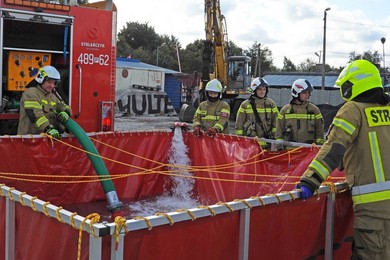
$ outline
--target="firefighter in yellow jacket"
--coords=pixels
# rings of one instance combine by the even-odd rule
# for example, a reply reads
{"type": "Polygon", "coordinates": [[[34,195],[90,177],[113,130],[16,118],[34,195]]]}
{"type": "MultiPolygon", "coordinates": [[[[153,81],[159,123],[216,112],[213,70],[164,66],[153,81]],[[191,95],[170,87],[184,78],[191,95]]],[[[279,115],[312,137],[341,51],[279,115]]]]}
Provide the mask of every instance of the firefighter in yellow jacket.
{"type": "Polygon", "coordinates": [[[18,129],[17,133],[20,135],[29,134],[35,134],[46,133],[57,139],[60,138],[60,133],[63,132],[64,128],[59,122],[65,122],[71,114],[71,108],[58,98],[53,92],[56,85],[60,80],[60,74],[53,66],[45,66],[39,69],[36,78],[29,83],[25,92],[23,93],[20,104],[20,113],[18,129]]]}
{"type": "Polygon", "coordinates": [[[310,94],[313,90],[311,83],[305,79],[297,79],[292,85],[291,89],[292,99],[289,104],[285,105],[280,111],[278,117],[276,125],[276,134],[275,138],[278,140],[306,143],[311,143],[322,144],[324,141],[323,117],[318,107],[309,101],[310,94]]]}
{"type": "Polygon", "coordinates": [[[193,122],[193,134],[197,137],[201,136],[204,131],[208,136],[213,137],[218,133],[229,133],[228,124],[230,113],[230,107],[228,103],[220,99],[223,91],[223,86],[217,79],[213,79],[207,83],[205,88],[207,100],[200,103],[194,115],[193,122]]]}
{"type": "Polygon", "coordinates": [[[312,196],[314,192],[336,167],[344,166],[347,183],[351,189],[354,208],[354,242],[352,259],[390,259],[390,160],[386,159],[390,151],[390,98],[384,92],[379,71],[373,64],[365,60],[355,60],[345,67],[336,81],[336,85],[340,87],[341,96],[347,101],[339,110],[331,125],[327,140],[302,176],[300,182],[297,187],[301,189],[301,198],[306,199],[312,196]]]}
{"type": "Polygon", "coordinates": [[[271,99],[267,97],[268,91],[268,83],[263,78],[257,77],[252,82],[250,88],[253,93],[249,99],[243,101],[237,113],[235,127],[235,132],[237,135],[241,135],[253,137],[262,137],[270,139],[274,139],[276,130],[276,121],[278,114],[278,109],[275,102],[271,99]]]}

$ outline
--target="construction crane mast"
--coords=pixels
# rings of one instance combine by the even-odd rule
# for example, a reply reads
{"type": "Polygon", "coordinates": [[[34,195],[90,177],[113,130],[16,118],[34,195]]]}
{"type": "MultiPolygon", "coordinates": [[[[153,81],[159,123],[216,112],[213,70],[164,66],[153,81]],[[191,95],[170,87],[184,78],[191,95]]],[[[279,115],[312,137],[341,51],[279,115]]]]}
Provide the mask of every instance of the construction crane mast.
{"type": "Polygon", "coordinates": [[[250,57],[244,56],[229,56],[229,44],[226,21],[221,12],[220,0],[205,0],[205,28],[206,38],[204,42],[202,77],[200,89],[200,99],[205,101],[204,87],[209,80],[216,78],[225,86],[225,90],[222,94],[222,98],[231,105],[232,116],[234,116],[239,105],[242,101],[248,97],[248,90],[251,80],[251,61],[250,57]]]}
{"type": "Polygon", "coordinates": [[[203,61],[202,78],[203,85],[207,84],[208,81],[213,78],[217,78],[225,87],[228,82],[227,73],[228,41],[225,17],[221,13],[220,4],[220,0],[205,0],[205,27],[206,39],[204,42],[203,61]],[[211,66],[213,66],[213,70],[210,71],[211,66]]]}
{"type": "Polygon", "coordinates": [[[234,118],[241,102],[249,97],[249,88],[251,81],[251,58],[246,56],[229,56],[229,45],[226,21],[221,12],[220,0],[205,0],[204,12],[205,18],[205,34],[204,47],[202,57],[202,74],[199,89],[199,99],[195,100],[194,105],[184,104],[181,109],[181,120],[187,119],[191,120],[196,107],[199,102],[206,100],[205,87],[208,82],[213,79],[218,79],[224,87],[222,95],[222,99],[229,103],[231,108],[231,117],[234,118]]]}

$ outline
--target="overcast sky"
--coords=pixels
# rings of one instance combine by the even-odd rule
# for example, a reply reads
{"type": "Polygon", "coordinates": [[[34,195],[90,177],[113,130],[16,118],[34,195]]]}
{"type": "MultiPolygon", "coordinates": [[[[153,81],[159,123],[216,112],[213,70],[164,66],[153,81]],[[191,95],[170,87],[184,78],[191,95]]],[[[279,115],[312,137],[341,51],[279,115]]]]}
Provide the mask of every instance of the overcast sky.
{"type": "MultiPolygon", "coordinates": [[[[274,58],[274,65],[281,69],[284,55],[297,65],[309,58],[318,62],[319,58],[315,53],[321,54],[323,48],[324,10],[328,7],[332,8],[327,12],[326,35],[326,63],[334,67],[343,66],[347,63],[350,52],[354,51],[360,54],[367,50],[378,51],[382,57],[384,47],[386,68],[390,66],[390,0],[320,0],[316,1],[298,0],[221,0],[221,9],[227,23],[228,39],[244,49],[248,49],[256,41],[271,50],[274,58]],[[384,45],[380,42],[382,37],[388,39],[384,45]]],[[[160,35],[166,34],[175,36],[183,47],[196,40],[205,38],[204,23],[204,0],[144,0],[140,1],[120,0],[113,0],[118,10],[118,33],[129,22],[147,23],[160,35]]]]}

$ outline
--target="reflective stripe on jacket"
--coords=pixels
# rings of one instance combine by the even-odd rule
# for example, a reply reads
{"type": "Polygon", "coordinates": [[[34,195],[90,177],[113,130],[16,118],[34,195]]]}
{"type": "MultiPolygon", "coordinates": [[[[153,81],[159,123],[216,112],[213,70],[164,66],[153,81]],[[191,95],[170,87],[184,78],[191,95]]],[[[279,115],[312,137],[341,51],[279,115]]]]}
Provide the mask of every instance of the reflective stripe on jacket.
{"type": "Polygon", "coordinates": [[[208,129],[213,127],[219,130],[220,132],[228,134],[229,132],[228,123],[230,115],[230,107],[228,103],[222,100],[219,100],[215,102],[207,101],[200,102],[199,106],[195,112],[193,120],[193,127],[200,125],[203,131],[207,131],[208,129]]]}
{"type": "Polygon", "coordinates": [[[390,161],[383,158],[390,153],[390,103],[385,106],[377,104],[349,101],[340,108],[334,119],[329,132],[328,139],[307,170],[301,178],[315,184],[313,176],[313,170],[324,180],[342,163],[345,168],[345,173],[348,185],[352,188],[352,192],[355,212],[355,216],[369,216],[390,219],[390,161]],[[344,148],[346,152],[341,152],[344,148]]]}
{"type": "Polygon", "coordinates": [[[52,93],[48,94],[39,86],[28,88],[23,94],[20,103],[20,113],[18,129],[18,135],[31,134],[37,134],[42,133],[49,125],[56,126],[56,111],[65,111],[66,109],[70,110],[69,106],[62,102],[52,93]]]}
{"type": "Polygon", "coordinates": [[[285,105],[280,111],[277,119],[276,126],[276,134],[275,138],[279,140],[283,140],[296,142],[307,143],[313,143],[322,144],[324,140],[323,118],[319,108],[315,105],[309,102],[298,103],[293,101],[289,104],[285,105]]]}
{"type": "Polygon", "coordinates": [[[278,109],[275,102],[269,98],[261,98],[253,97],[253,98],[257,112],[258,112],[262,127],[260,125],[256,125],[256,118],[251,104],[249,99],[243,101],[237,113],[235,127],[235,133],[238,135],[255,136],[260,137],[264,137],[266,131],[268,135],[275,136],[276,128],[276,121],[278,114],[278,109]],[[254,129],[253,134],[249,134],[247,130],[248,127],[251,127],[251,125],[255,126],[254,129]]]}

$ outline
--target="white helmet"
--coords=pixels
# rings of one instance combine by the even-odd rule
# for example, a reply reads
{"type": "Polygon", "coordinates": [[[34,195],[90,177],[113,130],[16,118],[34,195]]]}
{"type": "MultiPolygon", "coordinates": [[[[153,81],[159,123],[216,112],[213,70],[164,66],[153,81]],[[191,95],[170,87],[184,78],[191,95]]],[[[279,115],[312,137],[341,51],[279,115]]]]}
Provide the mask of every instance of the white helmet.
{"type": "Polygon", "coordinates": [[[60,80],[60,74],[57,70],[57,69],[52,66],[45,66],[43,67],[38,69],[38,72],[36,77],[35,78],[36,81],[41,84],[44,80],[51,79],[58,81],[60,80]]]}
{"type": "Polygon", "coordinates": [[[268,91],[268,86],[269,86],[268,82],[265,79],[258,77],[256,78],[252,81],[252,82],[250,86],[250,88],[253,92],[259,87],[265,87],[268,91]]]}
{"type": "Polygon", "coordinates": [[[223,91],[223,87],[221,83],[221,82],[216,79],[214,79],[210,81],[206,84],[205,90],[208,91],[210,91],[222,93],[223,91]]]}
{"type": "Polygon", "coordinates": [[[310,82],[305,79],[297,79],[292,85],[291,89],[291,93],[293,97],[298,97],[300,92],[307,91],[311,92],[314,90],[310,82]]]}

